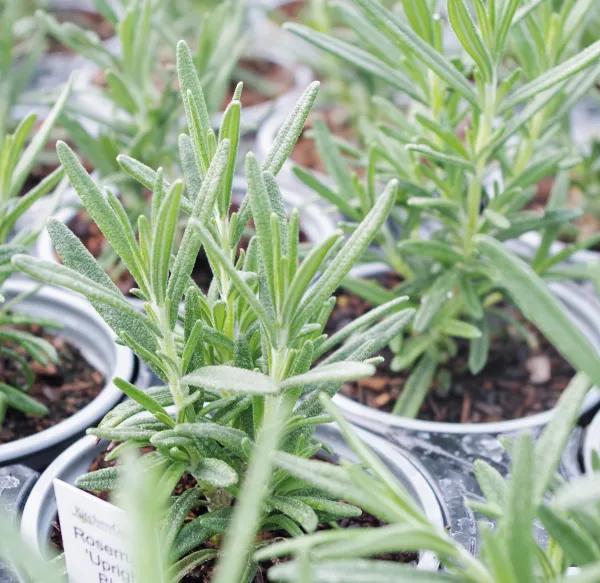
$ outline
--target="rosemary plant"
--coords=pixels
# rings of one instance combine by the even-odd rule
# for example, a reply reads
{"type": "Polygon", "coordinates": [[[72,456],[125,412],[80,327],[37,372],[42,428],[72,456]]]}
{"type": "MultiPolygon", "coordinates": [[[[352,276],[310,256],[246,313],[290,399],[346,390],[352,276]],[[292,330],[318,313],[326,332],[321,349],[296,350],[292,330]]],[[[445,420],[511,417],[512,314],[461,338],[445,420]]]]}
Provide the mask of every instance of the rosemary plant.
{"type": "Polygon", "coordinates": [[[456,339],[466,339],[470,342],[469,369],[476,375],[486,364],[489,345],[489,319],[507,314],[497,307],[502,302],[515,305],[575,367],[598,380],[597,357],[572,324],[540,276],[570,277],[581,274],[555,268],[575,251],[593,243],[594,238],[553,257],[550,250],[561,226],[581,215],[579,210],[565,207],[567,170],[575,161],[569,159],[560,126],[573,104],[594,84],[600,72],[600,41],[571,57],[568,45],[586,1],[566,2],[553,14],[550,3],[475,2],[476,20],[462,0],[448,0],[449,21],[466,54],[460,59],[446,57],[442,43],[442,24],[427,2],[403,2],[403,14],[389,11],[373,0],[355,0],[337,7],[344,12],[355,41],[340,40],[292,23],[287,28],[319,47],[383,79],[411,99],[404,107],[378,96],[373,97],[383,116],[375,139],[369,144],[364,185],[346,162],[322,123],[316,126],[315,140],[332,182],[326,184],[303,168],[294,168],[299,178],[339,209],[348,230],[372,208],[377,181],[394,176],[399,180],[399,195],[389,221],[363,260],[385,262],[403,281],[391,291],[374,280],[346,280],[344,286],[376,304],[407,293],[419,311],[404,343],[398,337],[391,348],[400,352],[391,363],[392,369],[412,371],[393,412],[415,417],[434,377],[448,380],[442,363],[457,353],[456,339]],[[528,265],[501,245],[533,229],[543,233],[542,242],[528,265]],[[554,194],[546,212],[524,210],[542,176],[555,175],[561,168],[566,171],[556,181],[554,194]],[[533,64],[528,51],[518,52],[520,68],[507,68],[508,45],[527,35],[534,39],[538,51],[547,50],[533,64]]]}
{"type": "Polygon", "coordinates": [[[529,434],[523,435],[510,444],[513,457],[510,479],[506,480],[491,466],[481,461],[475,462],[475,472],[485,499],[469,501],[474,509],[496,521],[494,530],[487,521],[479,521],[482,544],[479,558],[473,557],[443,529],[429,524],[418,506],[379,460],[355,435],[352,429],[332,404],[322,397],[325,408],[336,420],[361,461],[372,473],[366,480],[351,463],[336,467],[313,460],[297,461],[281,451],[275,455],[275,465],[302,481],[363,507],[388,522],[384,527],[364,530],[321,532],[304,537],[275,543],[259,550],[254,557],[259,561],[292,555],[294,559],[282,563],[269,570],[269,578],[278,581],[309,581],[317,583],[335,581],[417,581],[474,583],[593,582],[600,578],[600,549],[599,544],[600,493],[598,473],[565,484],[556,473],[562,453],[577,419],[578,413],[591,382],[583,374],[574,378],[562,397],[552,420],[535,444],[529,434]],[[416,572],[409,566],[371,559],[374,555],[407,550],[436,552],[447,572],[430,573],[416,572]],[[551,538],[546,549],[534,538],[534,522],[538,518],[551,538]]]}
{"type": "MultiPolygon", "coordinates": [[[[300,265],[298,260],[299,216],[295,210],[287,219],[275,177],[294,144],[316,96],[318,84],[311,85],[296,106],[261,167],[251,152],[246,159],[247,194],[238,211],[230,215],[231,185],[235,169],[240,120],[240,102],[236,99],[227,107],[216,142],[189,47],[182,41],[177,50],[179,82],[186,110],[189,133],[179,137],[184,180],[168,181],[162,169],[155,171],[132,158],[121,155],[119,164],[152,191],[151,216],[140,216],[138,243],[120,201],[108,191],[105,197],[64,142],[57,145],[58,154],[66,173],[88,211],[138,283],[135,293],[145,301],[143,314],[129,304],[77,238],[61,222],[50,220],[47,228],[65,265],[57,265],[23,255],[13,258],[14,265],[30,276],[83,294],[125,343],[165,381],[166,386],[142,391],[120,378],[114,381],[132,399],[116,407],[89,433],[120,444],[106,456],[112,459],[129,447],[154,446],[155,451],[144,456],[144,463],[162,468],[161,486],[169,495],[184,473],[194,476],[198,485],[173,504],[168,519],[168,547],[174,560],[197,563],[210,559],[208,554],[185,556],[208,538],[223,533],[232,519],[231,536],[225,539],[217,581],[239,581],[256,567],[247,561],[255,532],[283,529],[293,536],[315,529],[320,518],[335,520],[359,511],[297,484],[282,472],[271,472],[270,454],[279,448],[301,458],[312,457],[322,446],[311,437],[315,425],[328,420],[317,398],[321,391],[333,396],[344,381],[372,375],[377,358],[370,358],[408,323],[415,310],[403,308],[404,297],[393,300],[329,338],[322,332],[336,300],[330,296],[382,227],[397,194],[393,180],[347,242],[339,231],[315,247],[300,265]],[[201,246],[208,257],[214,277],[207,296],[189,279],[201,246]],[[257,231],[245,251],[236,252],[242,233],[251,219],[257,231]],[[181,210],[190,215],[179,247],[174,244],[175,226],[181,210]],[[204,504],[208,511],[184,526],[189,509],[204,504]],[[236,515],[231,519],[234,502],[242,494],[236,515]],[[328,357],[315,366],[315,361],[327,353],[328,357]]],[[[79,478],[78,486],[93,490],[111,489],[117,478],[119,469],[107,468],[79,478]]]]}
{"type": "MultiPolygon", "coordinates": [[[[19,224],[19,220],[32,206],[56,187],[65,173],[60,167],[30,189],[23,191],[26,180],[36,161],[37,156],[44,147],[55,122],[69,97],[70,82],[37,132],[25,147],[36,118],[33,113],[21,121],[13,134],[0,135],[0,239],[0,287],[15,270],[10,261],[15,254],[27,252],[43,227],[43,221],[30,219],[31,224],[19,224]]],[[[14,360],[22,370],[25,381],[23,385],[16,387],[0,381],[0,427],[3,422],[8,406],[34,416],[47,413],[47,408],[27,394],[34,382],[35,376],[27,359],[15,350],[14,346],[22,347],[31,359],[43,365],[57,361],[58,355],[50,343],[26,331],[14,327],[26,325],[38,325],[47,328],[61,328],[56,322],[15,312],[11,310],[30,293],[12,298],[0,307],[0,354],[14,360]]],[[[54,205],[62,190],[58,188],[54,197],[54,205]]],[[[46,217],[53,209],[48,205],[46,217]]]]}
{"type": "MultiPolygon", "coordinates": [[[[600,494],[598,474],[586,476],[565,484],[556,474],[561,455],[576,421],[579,409],[591,382],[581,374],[572,382],[560,401],[553,419],[536,443],[526,433],[510,445],[513,456],[511,478],[505,481],[490,465],[477,461],[475,470],[485,499],[471,501],[473,508],[497,521],[493,530],[487,521],[481,521],[482,547],[477,559],[453,539],[445,529],[430,524],[404,487],[359,438],[324,394],[319,399],[325,409],[337,422],[362,463],[362,467],[342,461],[340,466],[295,457],[281,450],[274,454],[275,475],[286,475],[288,480],[361,506],[387,522],[386,526],[366,529],[334,529],[262,545],[253,555],[256,562],[289,558],[268,570],[269,580],[304,583],[329,583],[333,581],[377,582],[530,583],[592,583],[600,578],[599,522],[600,518],[600,494]],[[445,571],[425,572],[396,562],[374,559],[375,555],[407,550],[436,552],[443,564],[445,571]],[[543,549],[534,537],[534,522],[537,518],[541,521],[551,539],[543,549]]],[[[214,559],[218,553],[213,549],[199,550],[189,560],[173,564],[167,552],[175,509],[184,513],[183,496],[168,505],[168,491],[161,483],[161,467],[133,460],[129,451],[121,468],[117,500],[128,513],[131,523],[131,552],[136,579],[150,583],[177,582],[193,569],[202,556],[214,559]]],[[[16,568],[23,583],[59,583],[63,580],[56,566],[26,552],[11,522],[1,518],[0,524],[7,535],[0,539],[0,555],[16,568]]],[[[227,538],[236,538],[233,526],[246,521],[243,508],[254,493],[250,482],[242,492],[227,538]]],[[[229,556],[221,555],[214,580],[236,583],[241,579],[227,570],[229,556]]],[[[251,537],[236,540],[241,550],[253,542],[251,537]]],[[[252,447],[252,460],[263,455],[264,451],[256,445],[252,447]]],[[[246,572],[243,580],[252,580],[253,572],[246,572]]]]}
{"type": "Polygon", "coordinates": [[[28,8],[27,3],[7,2],[1,2],[0,8],[0,136],[4,136],[10,130],[11,110],[19,101],[32,78],[36,66],[45,48],[43,35],[30,31],[31,20],[28,16],[28,8]]]}
{"type": "Polygon", "coordinates": [[[177,132],[182,111],[174,83],[175,71],[172,47],[194,26],[195,32],[202,23],[193,60],[204,85],[210,88],[205,97],[210,115],[220,112],[235,67],[246,45],[244,31],[247,21],[243,3],[224,2],[211,11],[197,8],[190,14],[177,10],[177,4],[144,0],[127,0],[119,11],[104,0],[94,0],[97,8],[116,30],[119,48],[107,46],[92,33],[84,31],[71,23],[60,23],[49,13],[37,11],[48,32],[70,48],[93,62],[103,70],[105,86],[90,89],[83,97],[83,104],[69,108],[64,124],[74,142],[100,173],[122,187],[127,210],[133,215],[145,210],[144,189],[120,170],[115,161],[118,154],[126,154],[136,158],[143,158],[152,167],[162,167],[168,172],[174,171],[177,161],[177,132]],[[105,105],[103,114],[98,112],[98,99],[105,105]],[[93,123],[91,131],[82,123],[83,119],[93,123]]]}
{"type": "Polygon", "coordinates": [[[120,46],[118,51],[102,42],[94,32],[84,30],[70,22],[59,23],[51,13],[38,11],[37,15],[47,31],[63,44],[100,67],[100,73],[104,72],[104,79],[98,79],[99,87],[92,87],[68,109],[61,121],[73,141],[102,176],[119,185],[131,213],[140,212],[144,207],[143,188],[123,174],[115,161],[117,155],[122,152],[139,158],[142,154],[153,167],[163,166],[169,171],[178,152],[174,129],[177,119],[177,93],[173,86],[173,71],[161,64],[161,37],[155,23],[164,19],[165,3],[133,0],[126,3],[118,13],[105,0],[97,0],[95,4],[100,13],[114,26],[120,46]]]}
{"type": "Polygon", "coordinates": [[[184,1],[181,6],[176,3],[169,7],[171,11],[171,36],[189,39],[194,49],[194,63],[202,85],[205,89],[205,100],[210,114],[218,113],[223,107],[232,79],[244,81],[237,66],[249,46],[251,33],[247,28],[251,25],[248,6],[244,1],[236,2],[228,0],[223,2],[192,3],[184,1]]]}
{"type": "MultiPolygon", "coordinates": [[[[64,44],[99,66],[104,73],[104,86],[88,88],[60,119],[72,141],[102,177],[102,183],[117,186],[132,225],[140,214],[149,212],[146,187],[124,172],[116,161],[118,153],[144,160],[152,168],[162,167],[167,174],[178,171],[178,154],[177,133],[180,129],[183,112],[175,84],[175,56],[172,49],[181,33],[190,33],[190,21],[196,26],[203,22],[202,31],[197,40],[194,62],[205,86],[210,88],[205,97],[209,117],[220,111],[236,65],[246,45],[244,31],[247,20],[243,3],[226,2],[210,11],[197,7],[193,14],[204,14],[204,20],[177,11],[171,3],[146,0],[127,0],[119,10],[113,9],[103,0],[95,0],[97,8],[115,28],[120,46],[118,50],[101,42],[93,33],[86,32],[69,23],[58,23],[50,13],[37,12],[47,30],[64,44]]],[[[104,249],[100,262],[109,269],[111,277],[116,281],[124,268],[115,253],[104,249]]]]}

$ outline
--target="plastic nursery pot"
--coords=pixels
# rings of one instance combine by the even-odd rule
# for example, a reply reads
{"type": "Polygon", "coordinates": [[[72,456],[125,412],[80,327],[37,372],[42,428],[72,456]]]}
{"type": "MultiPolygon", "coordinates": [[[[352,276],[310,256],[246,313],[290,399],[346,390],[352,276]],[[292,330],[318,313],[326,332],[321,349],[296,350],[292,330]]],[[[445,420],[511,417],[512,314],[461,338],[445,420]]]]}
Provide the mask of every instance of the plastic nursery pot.
{"type": "MultiPolygon", "coordinates": [[[[336,402],[344,411],[349,419],[361,426],[379,433],[385,433],[396,428],[424,432],[468,435],[481,434],[492,434],[496,435],[534,428],[543,428],[553,416],[553,409],[537,414],[522,418],[503,421],[483,423],[447,423],[406,418],[375,410],[341,395],[336,395],[336,402]]],[[[567,283],[550,283],[553,292],[562,303],[573,320],[600,355],[600,301],[578,285],[567,283]]],[[[589,411],[600,402],[600,390],[596,386],[588,393],[583,406],[582,413],[589,411]]],[[[386,272],[376,272],[373,266],[367,265],[358,267],[351,271],[352,277],[372,277],[386,272]]]]}
{"type": "MultiPolygon", "coordinates": [[[[15,311],[55,320],[64,326],[56,333],[78,348],[84,358],[103,375],[105,382],[103,389],[89,404],[67,419],[36,434],[0,445],[0,465],[20,463],[35,469],[44,468],[60,453],[82,435],[87,428],[95,424],[124,397],[122,393],[111,381],[116,376],[138,383],[145,377],[136,358],[128,348],[116,344],[114,334],[86,301],[59,289],[47,286],[16,305],[15,311]]],[[[3,285],[3,293],[8,300],[23,292],[34,289],[36,285],[28,281],[14,279],[3,285]]]]}
{"type": "MultiPolygon", "coordinates": [[[[283,194],[285,199],[290,205],[298,208],[300,212],[300,228],[310,243],[318,242],[331,235],[336,226],[333,220],[319,208],[313,205],[307,205],[301,196],[295,193],[287,193],[284,190],[283,194]]],[[[51,239],[46,229],[43,229],[35,243],[34,254],[41,258],[54,263],[59,262],[51,239]]],[[[72,202],[71,206],[65,207],[55,213],[54,218],[68,225],[74,218],[82,207],[76,194],[73,190],[67,199],[72,202]]],[[[239,175],[234,177],[232,199],[234,203],[241,204],[247,190],[245,178],[239,175]]],[[[141,306],[143,302],[133,297],[127,297],[133,304],[141,306]]]]}
{"type": "MultiPolygon", "coordinates": [[[[506,435],[510,436],[526,430],[537,436],[552,417],[553,409],[529,417],[490,423],[446,423],[404,418],[370,408],[339,394],[333,399],[350,421],[416,453],[424,466],[439,481],[445,501],[457,496],[481,496],[472,468],[472,462],[476,459],[484,459],[504,475],[508,474],[509,458],[499,438],[506,435]]],[[[596,349],[600,352],[600,301],[574,284],[552,284],[552,290],[562,302],[573,319],[596,349]]],[[[577,454],[581,437],[581,429],[577,427],[564,454],[561,469],[563,476],[572,477],[578,473],[577,454]]],[[[582,413],[589,412],[600,401],[600,391],[595,387],[588,394],[584,403],[582,413]]],[[[365,278],[376,274],[361,268],[355,269],[352,275],[365,278]]]]}
{"type": "Polygon", "coordinates": [[[600,410],[599,410],[586,430],[585,437],[584,436],[582,455],[583,453],[583,465],[585,473],[592,473],[593,470],[592,465],[592,460],[593,452],[597,452],[600,456],[600,410]]]}
{"type": "MultiPolygon", "coordinates": [[[[77,477],[86,472],[95,456],[102,452],[107,442],[96,444],[94,436],[87,436],[74,444],[50,465],[37,482],[28,499],[22,516],[21,531],[23,537],[33,550],[43,553],[49,540],[57,510],[52,482],[56,478],[73,484],[77,477]]],[[[403,452],[371,434],[361,431],[360,436],[384,461],[408,491],[420,504],[431,522],[439,526],[447,525],[447,510],[440,502],[437,492],[428,475],[403,452]]],[[[331,445],[338,456],[356,461],[356,457],[345,442],[337,428],[329,426],[319,428],[316,435],[318,439],[331,445]]],[[[437,557],[432,552],[425,552],[420,555],[417,568],[425,570],[436,570],[440,567],[437,557]]]]}

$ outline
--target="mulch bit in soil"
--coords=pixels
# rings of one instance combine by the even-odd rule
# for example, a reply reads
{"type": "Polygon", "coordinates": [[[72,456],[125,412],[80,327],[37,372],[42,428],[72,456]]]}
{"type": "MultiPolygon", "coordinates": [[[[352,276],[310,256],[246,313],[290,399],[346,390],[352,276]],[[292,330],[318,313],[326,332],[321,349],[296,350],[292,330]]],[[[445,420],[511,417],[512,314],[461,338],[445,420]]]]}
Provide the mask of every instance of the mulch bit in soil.
{"type": "MultiPolygon", "coordinates": [[[[435,391],[439,388],[436,379],[432,384],[431,389],[417,416],[419,419],[443,422],[466,423],[494,422],[525,417],[546,411],[554,407],[575,372],[571,366],[541,334],[528,323],[522,322],[537,338],[539,349],[534,353],[519,335],[511,330],[499,325],[496,333],[492,335],[487,365],[477,376],[472,375],[468,368],[468,341],[458,340],[458,354],[447,366],[452,374],[451,388],[446,396],[435,391]]],[[[362,404],[386,412],[391,412],[403,388],[408,376],[407,371],[394,372],[388,367],[394,355],[388,348],[380,353],[386,360],[377,367],[377,373],[372,377],[343,385],[340,393],[362,404]]],[[[341,328],[371,308],[371,304],[352,294],[341,294],[330,320],[330,333],[341,328]]]]}
{"type": "MultiPolygon", "coordinates": [[[[217,561],[213,560],[200,565],[182,579],[182,583],[210,583],[213,577],[217,561]]],[[[372,528],[386,526],[384,522],[369,514],[363,512],[362,516],[346,518],[337,523],[343,528],[372,528]]],[[[405,553],[384,553],[376,556],[377,559],[403,563],[417,563],[419,553],[407,552],[405,553]]],[[[193,488],[198,484],[191,475],[184,475],[174,489],[174,495],[179,496],[186,490],[193,488]]],[[[51,535],[51,545],[61,552],[63,551],[62,538],[60,531],[60,524],[57,518],[53,523],[51,535]]],[[[100,454],[94,458],[89,468],[89,472],[115,466],[117,460],[105,461],[104,454],[100,454]]],[[[266,573],[270,567],[286,559],[276,559],[272,562],[266,562],[261,565],[254,579],[254,583],[262,583],[267,581],[266,573]]],[[[289,535],[281,531],[274,531],[260,534],[261,540],[269,540],[278,541],[288,539],[289,535]]],[[[186,518],[186,522],[193,520],[205,512],[205,507],[200,507],[192,510],[186,518]]],[[[211,549],[219,548],[209,540],[204,542],[200,548],[192,550],[211,549]]],[[[106,501],[110,501],[108,492],[93,492],[94,495],[106,501]]],[[[330,524],[318,524],[317,531],[332,529],[330,524]]],[[[145,453],[152,451],[151,446],[141,450],[145,453]]]]}
{"type": "MultiPolygon", "coordinates": [[[[104,386],[104,379],[101,373],[93,368],[82,356],[78,349],[63,338],[45,333],[37,326],[20,327],[50,342],[56,349],[59,355],[58,364],[49,363],[46,367],[34,362],[23,349],[15,343],[3,342],[4,346],[17,352],[29,362],[36,376],[34,385],[28,394],[46,406],[50,411],[46,416],[30,416],[8,407],[3,425],[0,429],[0,444],[9,442],[40,432],[65,420],[86,406],[100,393],[104,386]]],[[[24,383],[24,376],[18,364],[9,356],[0,356],[0,381],[17,387],[24,383]]]]}

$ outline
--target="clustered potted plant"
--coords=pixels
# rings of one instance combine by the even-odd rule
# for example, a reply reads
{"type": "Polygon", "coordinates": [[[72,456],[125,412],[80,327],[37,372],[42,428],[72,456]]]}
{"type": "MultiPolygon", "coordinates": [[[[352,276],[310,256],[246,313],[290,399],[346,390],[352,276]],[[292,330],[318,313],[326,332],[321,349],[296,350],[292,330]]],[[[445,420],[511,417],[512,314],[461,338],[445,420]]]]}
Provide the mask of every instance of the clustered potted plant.
{"type": "MultiPolygon", "coordinates": [[[[397,295],[408,295],[420,312],[402,337],[395,338],[379,379],[348,387],[347,394],[366,405],[398,416],[464,424],[492,422],[484,431],[515,428],[515,423],[494,423],[540,413],[536,423],[547,423],[547,411],[560,395],[556,376],[565,388],[570,376],[569,364],[596,376],[597,351],[584,339],[564,310],[571,304],[580,304],[579,289],[561,284],[548,287],[544,280],[581,277],[581,270],[571,271],[561,264],[576,251],[594,243],[596,236],[554,254],[550,251],[562,225],[580,216],[581,210],[566,207],[569,180],[566,139],[558,127],[577,97],[596,83],[600,42],[573,56],[568,50],[572,26],[563,29],[546,57],[552,68],[541,69],[524,60],[528,53],[515,51],[509,31],[539,25],[541,34],[551,35],[545,10],[526,15],[512,2],[496,12],[493,6],[478,6],[477,23],[461,1],[448,2],[449,20],[469,59],[457,67],[440,45],[442,24],[425,5],[399,16],[368,0],[356,0],[347,21],[351,40],[339,40],[294,23],[286,28],[317,46],[384,79],[391,76],[411,99],[398,105],[381,94],[372,97],[381,106],[378,133],[366,142],[365,166],[351,167],[358,161],[346,159],[321,122],[315,133],[315,142],[332,182],[327,182],[298,166],[295,175],[336,208],[350,230],[372,206],[378,182],[388,175],[400,176],[399,195],[391,220],[364,258],[365,263],[343,285],[350,293],[339,306],[338,321],[357,316],[369,304],[378,304],[397,295]],[[556,175],[547,208],[542,211],[523,210],[534,195],[539,179],[556,175]],[[535,252],[526,265],[517,238],[531,230],[543,234],[535,252]],[[371,34],[366,49],[358,45],[368,29],[371,34]],[[382,54],[382,45],[394,52],[382,54]]],[[[578,11],[565,3],[552,17],[557,22],[581,17],[578,11]]],[[[391,416],[370,416],[374,423],[396,422],[391,416]]]]}
{"type": "Polygon", "coordinates": [[[600,301],[589,282],[599,288],[596,147],[577,129],[582,110],[599,95],[600,41],[591,0],[534,1],[510,0],[378,1],[91,0],[85,3],[35,1],[1,7],[0,131],[0,467],[0,508],[22,510],[20,530],[0,511],[0,582],[74,580],[68,545],[66,561],[54,483],[59,479],[127,511],[126,546],[133,578],[145,582],[331,582],[454,581],[463,583],[600,582],[600,301]],[[52,62],[64,63],[50,84],[43,77],[52,62]]]}
{"type": "MultiPolygon", "coordinates": [[[[1,134],[1,198],[0,241],[2,296],[0,335],[2,360],[2,377],[0,381],[0,464],[22,462],[36,469],[44,468],[56,455],[80,436],[90,424],[99,419],[119,401],[121,396],[111,378],[118,370],[132,381],[136,377],[136,365],[133,354],[114,344],[114,337],[109,330],[84,302],[78,301],[57,290],[41,289],[28,281],[9,279],[14,270],[10,262],[15,254],[28,251],[43,227],[45,218],[65,188],[60,184],[65,171],[59,167],[40,181],[31,178],[38,154],[45,146],[53,127],[69,96],[71,87],[69,83],[36,133],[31,136],[36,117],[34,113],[20,121],[13,131],[1,134]]],[[[9,75],[5,80],[7,91],[14,89],[9,75]]]]}

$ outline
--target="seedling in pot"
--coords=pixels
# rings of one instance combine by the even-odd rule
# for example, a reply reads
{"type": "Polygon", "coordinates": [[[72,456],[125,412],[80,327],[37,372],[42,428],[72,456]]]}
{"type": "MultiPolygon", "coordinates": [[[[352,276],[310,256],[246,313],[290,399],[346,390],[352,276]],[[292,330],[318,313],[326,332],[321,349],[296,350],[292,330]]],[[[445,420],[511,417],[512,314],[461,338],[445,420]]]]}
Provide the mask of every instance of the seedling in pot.
{"type": "Polygon", "coordinates": [[[160,56],[162,41],[159,31],[153,23],[163,21],[165,12],[164,3],[154,2],[129,2],[118,12],[102,0],[95,3],[99,10],[114,27],[120,44],[119,52],[115,53],[98,38],[69,22],[61,23],[50,13],[38,11],[37,17],[50,35],[99,67],[95,90],[91,86],[78,102],[73,103],[61,120],[73,141],[103,177],[112,177],[121,188],[132,211],[144,208],[143,188],[122,174],[114,159],[120,152],[139,157],[143,152],[149,163],[170,169],[178,153],[174,130],[177,120],[177,92],[173,85],[173,71],[163,66],[160,56]],[[90,123],[101,136],[96,138],[89,129],[90,123]]]}
{"type": "MultiPolygon", "coordinates": [[[[116,157],[120,154],[143,160],[152,168],[162,167],[167,174],[173,173],[178,166],[178,148],[177,135],[183,110],[178,94],[172,45],[165,43],[165,39],[179,38],[178,29],[182,24],[181,18],[175,18],[172,3],[156,2],[128,2],[122,11],[113,11],[102,1],[97,1],[98,7],[115,27],[120,45],[119,53],[68,23],[60,24],[49,13],[39,12],[38,16],[52,35],[100,67],[98,85],[82,92],[61,120],[71,140],[101,176],[103,183],[117,187],[132,226],[141,213],[149,213],[148,187],[133,178],[118,165],[116,157]]],[[[206,114],[211,116],[220,110],[231,81],[232,72],[246,44],[243,38],[246,10],[238,3],[232,13],[231,3],[224,4],[205,14],[204,30],[193,58],[195,66],[211,89],[206,96],[206,114]]],[[[105,248],[102,241],[95,253],[101,257],[102,264],[110,269],[112,280],[129,279],[116,255],[105,248]]],[[[95,243],[99,243],[85,215],[76,219],[81,225],[80,229],[95,243]]],[[[241,100],[241,84],[232,95],[233,102],[241,100]]]]}
{"type": "MultiPolygon", "coordinates": [[[[559,172],[558,189],[574,160],[567,160],[559,125],[579,97],[595,83],[599,73],[600,41],[573,56],[568,51],[571,26],[561,29],[558,23],[579,18],[579,3],[566,3],[547,20],[548,6],[520,7],[516,0],[499,7],[477,3],[477,21],[462,0],[448,1],[449,20],[466,54],[463,59],[449,59],[442,48],[442,24],[427,3],[404,3],[404,14],[391,13],[374,0],[355,0],[345,7],[348,26],[361,44],[329,38],[294,24],[287,27],[317,46],[375,74],[411,97],[406,109],[375,95],[383,117],[368,153],[368,168],[364,183],[348,168],[324,126],[317,127],[316,142],[335,187],[321,182],[317,177],[297,167],[296,174],[345,216],[344,227],[351,232],[373,205],[377,182],[395,175],[399,182],[399,193],[391,217],[362,261],[385,263],[401,282],[390,291],[374,280],[346,279],[344,287],[376,304],[406,293],[419,311],[411,328],[390,345],[397,354],[390,365],[395,372],[406,371],[408,377],[392,411],[397,415],[416,416],[435,378],[439,386],[452,386],[443,364],[454,357],[461,343],[468,343],[468,366],[473,376],[485,369],[491,339],[489,331],[496,315],[523,331],[522,322],[515,322],[506,306],[514,306],[522,318],[535,326],[577,370],[585,370],[596,382],[600,380],[596,354],[550,291],[543,277],[574,277],[574,272],[556,270],[557,260],[548,253],[560,227],[582,214],[576,209],[565,208],[560,195],[546,212],[521,211],[534,194],[539,178],[559,172]],[[536,26],[548,52],[542,68],[529,66],[525,54],[521,55],[524,72],[506,73],[505,60],[518,28],[536,26]],[[531,230],[544,231],[543,241],[529,265],[502,245],[531,230]]],[[[569,249],[558,260],[565,260],[575,249],[569,249]]]]}
{"type": "MultiPolygon", "coordinates": [[[[320,516],[333,520],[359,512],[327,495],[305,490],[304,486],[271,467],[271,453],[279,448],[300,459],[312,457],[322,446],[311,437],[315,425],[329,421],[317,397],[322,392],[333,396],[344,381],[373,374],[374,354],[406,325],[415,311],[403,309],[404,298],[397,298],[328,339],[322,332],[336,299],[330,296],[382,227],[397,194],[392,180],[365,219],[348,240],[337,231],[298,262],[298,211],[287,218],[275,177],[294,144],[316,96],[318,84],[311,85],[296,106],[261,167],[252,153],[246,157],[247,194],[237,213],[229,213],[239,127],[239,103],[234,101],[225,113],[218,144],[209,125],[203,95],[187,44],[178,45],[178,72],[190,131],[179,138],[185,179],[170,182],[161,168],[156,172],[133,158],[121,157],[119,163],[153,192],[150,218],[141,215],[137,241],[120,200],[100,190],[65,143],[57,145],[60,161],[86,208],[138,283],[137,295],[144,300],[144,314],[133,308],[67,226],[52,219],[47,226],[64,266],[21,255],[12,260],[16,266],[33,277],[83,294],[125,343],[166,383],[145,392],[120,378],[114,381],[132,400],[118,406],[90,433],[115,443],[107,458],[115,458],[128,448],[152,446],[154,451],[144,456],[144,464],[161,468],[164,491],[170,493],[185,473],[194,477],[198,486],[177,500],[169,515],[169,545],[173,559],[189,563],[188,553],[210,537],[222,534],[230,523],[234,502],[244,492],[223,549],[223,563],[216,580],[238,580],[248,567],[248,544],[256,532],[282,529],[292,536],[316,529],[320,516]],[[215,277],[206,296],[189,278],[201,246],[205,251],[215,277]],[[237,242],[251,219],[257,231],[245,251],[237,252],[237,242]],[[175,243],[176,222],[182,210],[190,216],[180,244],[175,243]],[[188,524],[182,522],[190,509],[204,504],[207,511],[188,524]],[[324,352],[332,353],[325,361],[313,366],[324,352]]],[[[77,485],[90,490],[110,490],[116,482],[119,470],[111,467],[81,477],[77,485]]]]}
{"type": "MultiPolygon", "coordinates": [[[[70,83],[63,91],[52,110],[35,135],[29,137],[37,116],[32,114],[21,120],[13,134],[0,134],[0,286],[15,272],[10,260],[15,254],[26,252],[35,240],[43,226],[43,221],[38,220],[22,226],[19,221],[32,206],[58,186],[64,174],[63,168],[57,169],[30,190],[23,192],[25,183],[36,162],[36,158],[45,145],[54,124],[70,95],[70,83]]],[[[15,296],[0,307],[0,355],[13,359],[22,371],[23,384],[16,387],[0,381],[0,427],[4,419],[7,408],[11,407],[30,415],[42,415],[48,412],[47,408],[27,394],[32,388],[35,376],[30,362],[36,362],[43,366],[57,361],[58,356],[54,347],[48,341],[20,328],[24,326],[41,326],[47,328],[61,328],[58,323],[12,311],[25,296],[15,296]]],[[[60,196],[60,187],[54,197],[60,196]]]]}
{"type": "MultiPolygon", "coordinates": [[[[418,581],[445,581],[491,583],[574,581],[578,582],[597,581],[600,574],[600,557],[598,544],[600,509],[599,475],[586,476],[565,484],[556,474],[560,459],[574,426],[585,395],[591,383],[584,375],[577,375],[565,391],[552,420],[535,445],[530,435],[524,434],[509,445],[512,455],[511,477],[505,480],[494,468],[482,461],[475,462],[475,471],[485,500],[470,500],[471,507],[497,523],[492,530],[489,521],[480,520],[481,542],[479,557],[470,556],[447,532],[424,521],[420,510],[409,497],[401,498],[405,504],[397,517],[390,516],[389,525],[365,531],[316,533],[302,538],[273,543],[255,553],[258,560],[294,557],[270,569],[269,576],[272,580],[322,582],[335,580],[373,581],[375,573],[378,581],[418,581]],[[399,547],[436,552],[447,572],[431,573],[414,573],[402,566],[386,561],[375,561],[368,557],[390,552],[399,547]],[[550,537],[547,547],[542,548],[534,537],[534,525],[539,519],[550,537]]],[[[331,403],[324,402],[325,409],[334,417],[363,463],[380,482],[377,486],[367,480],[358,480],[353,467],[332,468],[315,461],[305,460],[299,463],[282,453],[275,455],[275,464],[300,479],[347,497],[346,484],[352,485],[349,501],[368,500],[376,504],[384,500],[389,501],[404,493],[403,487],[380,465],[376,457],[354,434],[353,430],[331,403]],[[377,487],[380,494],[374,502],[372,494],[377,487]]]]}
{"type": "MultiPolygon", "coordinates": [[[[177,160],[177,133],[182,110],[175,85],[173,47],[182,27],[188,30],[191,22],[199,25],[198,18],[183,17],[170,2],[130,1],[120,10],[114,10],[103,0],[96,0],[97,7],[114,26],[120,46],[118,53],[70,23],[59,23],[51,14],[39,11],[38,16],[50,34],[100,67],[95,97],[93,89],[84,96],[84,104],[70,107],[64,123],[74,142],[104,177],[110,177],[123,188],[125,197],[128,189],[132,191],[126,205],[129,211],[145,209],[144,189],[121,172],[115,161],[118,154],[126,154],[136,158],[143,157],[151,167],[162,167],[168,172],[174,170],[177,160]],[[83,120],[96,124],[102,138],[97,138],[84,127],[83,120]],[[102,104],[103,114],[98,114],[98,103],[102,104]],[[85,106],[85,100],[90,100],[89,107],[85,106]]],[[[206,100],[211,115],[221,109],[234,67],[241,56],[246,11],[240,3],[233,8],[230,1],[211,11],[205,10],[204,34],[199,39],[194,61],[203,80],[212,86],[206,100]]]]}

